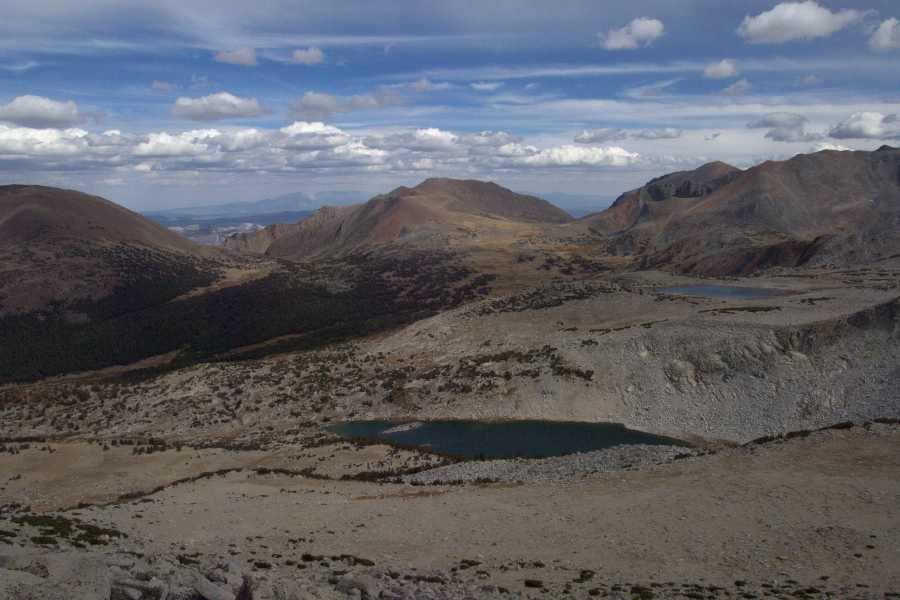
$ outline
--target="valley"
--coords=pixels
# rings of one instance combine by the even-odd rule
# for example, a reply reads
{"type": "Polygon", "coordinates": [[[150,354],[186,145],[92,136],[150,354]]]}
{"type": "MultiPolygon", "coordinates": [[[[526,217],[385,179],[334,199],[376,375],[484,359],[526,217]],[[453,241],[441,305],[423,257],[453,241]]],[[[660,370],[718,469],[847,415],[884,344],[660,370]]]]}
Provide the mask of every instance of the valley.
{"type": "Polygon", "coordinates": [[[0,593],[20,598],[413,598],[602,597],[629,598],[886,597],[900,593],[900,478],[900,244],[900,151],[887,147],[875,152],[822,152],[740,171],[721,162],[661,177],[622,195],[609,210],[576,220],[542,200],[482,182],[434,179],[353,205],[321,209],[305,220],[230,236],[224,248],[202,247],[103,200],[51,188],[0,190],[2,349],[0,364],[0,593]],[[612,423],[685,441],[692,447],[628,446],[545,459],[471,460],[401,444],[339,438],[326,428],[348,420],[425,421],[442,419],[612,423]],[[696,295],[691,285],[771,290],[762,297],[696,295]],[[48,222],[41,198],[53,198],[78,216],[48,222]],[[100,586],[70,575],[76,559],[100,586]],[[845,176],[821,186],[825,173],[845,176]]]}

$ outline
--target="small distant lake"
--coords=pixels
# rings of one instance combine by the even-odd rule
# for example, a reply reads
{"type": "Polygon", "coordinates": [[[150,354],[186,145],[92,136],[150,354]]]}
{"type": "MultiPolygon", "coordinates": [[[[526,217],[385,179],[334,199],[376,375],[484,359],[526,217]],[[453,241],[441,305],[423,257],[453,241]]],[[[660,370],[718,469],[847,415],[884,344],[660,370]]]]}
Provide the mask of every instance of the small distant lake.
{"type": "Polygon", "coordinates": [[[757,299],[777,296],[785,294],[785,291],[772,289],[729,286],[707,285],[688,285],[684,286],[678,286],[654,288],[653,292],[684,294],[713,298],[750,299],[757,299]]]}
{"type": "Polygon", "coordinates": [[[650,444],[689,447],[687,443],[674,439],[633,430],[618,424],[600,423],[566,422],[535,420],[492,422],[453,420],[402,423],[382,421],[349,422],[327,428],[330,432],[346,437],[369,437],[428,447],[432,449],[467,457],[539,456],[558,456],[569,453],[599,450],[623,444],[650,444]]]}

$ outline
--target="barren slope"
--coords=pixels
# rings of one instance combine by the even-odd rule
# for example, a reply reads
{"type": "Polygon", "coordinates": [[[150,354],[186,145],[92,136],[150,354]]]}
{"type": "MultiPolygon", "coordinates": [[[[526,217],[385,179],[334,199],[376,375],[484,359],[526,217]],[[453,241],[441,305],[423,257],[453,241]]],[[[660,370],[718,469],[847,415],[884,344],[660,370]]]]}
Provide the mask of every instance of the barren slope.
{"type": "Polygon", "coordinates": [[[308,219],[287,228],[267,228],[261,231],[232,237],[226,243],[226,247],[243,250],[260,251],[283,258],[298,259],[325,254],[345,254],[363,249],[376,247],[415,236],[422,238],[426,247],[433,247],[435,238],[457,238],[472,231],[487,234],[502,227],[503,223],[564,222],[573,220],[565,212],[538,198],[514,193],[492,183],[446,179],[430,179],[413,188],[399,188],[388,194],[377,196],[366,203],[339,208],[324,208],[308,219]]]}

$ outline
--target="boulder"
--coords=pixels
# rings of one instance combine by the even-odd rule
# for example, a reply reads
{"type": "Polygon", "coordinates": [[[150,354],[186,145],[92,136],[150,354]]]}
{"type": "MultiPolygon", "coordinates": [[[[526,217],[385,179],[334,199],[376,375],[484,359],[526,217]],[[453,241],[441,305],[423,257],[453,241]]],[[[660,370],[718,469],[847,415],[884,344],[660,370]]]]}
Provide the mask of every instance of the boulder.
{"type": "Polygon", "coordinates": [[[194,585],[194,590],[205,600],[236,600],[236,595],[229,589],[223,586],[218,585],[201,576],[202,577],[198,577],[194,585]]]}
{"type": "Polygon", "coordinates": [[[334,588],[338,591],[348,593],[353,589],[357,589],[369,598],[373,600],[379,598],[382,592],[382,587],[380,582],[370,575],[351,572],[344,575],[338,582],[334,588]]]}

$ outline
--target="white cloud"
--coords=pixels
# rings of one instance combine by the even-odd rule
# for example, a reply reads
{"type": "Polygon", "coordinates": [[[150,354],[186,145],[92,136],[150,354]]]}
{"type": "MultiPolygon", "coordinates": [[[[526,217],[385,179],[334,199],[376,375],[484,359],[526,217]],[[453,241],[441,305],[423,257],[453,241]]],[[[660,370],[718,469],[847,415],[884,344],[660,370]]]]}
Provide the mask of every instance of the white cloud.
{"type": "Polygon", "coordinates": [[[50,156],[67,156],[74,157],[85,151],[88,145],[86,138],[87,132],[80,129],[36,129],[28,127],[17,127],[13,128],[0,125],[0,154],[11,157],[33,157],[38,158],[50,156]]]}
{"type": "Polygon", "coordinates": [[[306,149],[317,148],[336,147],[350,143],[353,139],[340,129],[320,122],[296,122],[279,130],[284,137],[278,145],[283,148],[306,149]]]}
{"type": "Polygon", "coordinates": [[[709,64],[704,71],[703,76],[704,78],[720,79],[739,76],[740,72],[736,60],[730,59],[723,59],[722,61],[709,64]]]}
{"type": "Polygon", "coordinates": [[[616,30],[611,30],[606,34],[598,33],[598,39],[603,47],[608,50],[629,49],[635,49],[643,45],[647,45],[662,35],[664,31],[664,27],[661,21],[644,17],[635,18],[627,27],[616,30]]]}
{"type": "Polygon", "coordinates": [[[747,15],[736,31],[740,35],[752,43],[776,43],[799,39],[809,40],[818,37],[826,37],[861,18],[864,13],[849,9],[843,9],[834,14],[828,9],[823,7],[813,0],[807,0],[803,2],[784,2],[775,6],[772,10],[764,12],[754,17],[747,15]]]}
{"type": "Polygon", "coordinates": [[[483,131],[479,133],[473,133],[462,136],[459,140],[466,145],[476,147],[486,147],[495,148],[504,146],[510,144],[517,144],[523,140],[520,136],[508,134],[504,132],[483,131]]]}
{"type": "Polygon", "coordinates": [[[474,82],[469,85],[477,91],[495,91],[504,85],[504,82],[474,82]]]}
{"type": "Polygon", "coordinates": [[[214,61],[237,65],[250,66],[255,66],[259,64],[256,52],[253,48],[246,46],[239,46],[232,51],[224,51],[217,53],[214,57],[214,61]]]}
{"type": "Polygon", "coordinates": [[[386,89],[374,94],[358,95],[348,99],[342,99],[326,94],[314,92],[306,92],[302,98],[290,100],[288,118],[309,121],[325,121],[333,118],[334,113],[349,113],[363,110],[382,109],[388,106],[404,105],[405,101],[394,90],[386,89]]]}
{"type": "Polygon", "coordinates": [[[747,94],[753,86],[747,79],[742,79],[725,88],[718,93],[729,96],[737,96],[747,94]]]}
{"type": "Polygon", "coordinates": [[[460,150],[458,143],[459,136],[436,128],[427,128],[405,133],[370,136],[361,141],[366,147],[384,150],[396,150],[401,149],[431,152],[448,152],[460,150]]]}
{"type": "Polygon", "coordinates": [[[802,77],[798,77],[793,84],[794,87],[807,87],[817,85],[822,83],[822,79],[812,74],[802,77]]]}
{"type": "Polygon", "coordinates": [[[885,52],[900,49],[900,21],[896,18],[889,18],[880,24],[869,40],[869,45],[872,50],[878,52],[885,52]]]}
{"type": "Polygon", "coordinates": [[[432,90],[434,88],[434,84],[426,78],[423,77],[419,80],[409,84],[410,89],[416,92],[424,92],[432,90]]]}
{"type": "Polygon", "coordinates": [[[196,99],[192,99],[185,97],[179,97],[171,109],[171,114],[175,117],[204,122],[217,120],[255,117],[268,113],[255,98],[248,99],[240,98],[226,92],[221,92],[196,99]]]}
{"type": "Polygon", "coordinates": [[[661,129],[646,129],[638,133],[632,135],[633,138],[648,140],[667,139],[681,138],[683,131],[677,128],[668,127],[661,129]]]}
{"type": "Polygon", "coordinates": [[[311,46],[306,49],[298,49],[294,50],[292,57],[288,62],[290,64],[298,64],[311,65],[319,63],[324,60],[324,54],[318,47],[311,46]]]}
{"type": "Polygon", "coordinates": [[[856,111],[828,131],[829,137],[840,139],[866,139],[879,140],[900,139],[900,121],[896,114],[885,115],[879,112],[869,111],[856,111]]]}
{"type": "Polygon", "coordinates": [[[179,87],[175,84],[167,83],[166,82],[154,81],[151,86],[153,90],[154,89],[164,91],[173,91],[179,87]]]}
{"type": "Polygon", "coordinates": [[[640,154],[629,152],[619,147],[579,147],[566,145],[560,147],[538,150],[530,147],[526,148],[529,152],[525,156],[511,157],[502,159],[502,164],[510,166],[555,167],[624,167],[634,163],[640,159],[640,154]]]}
{"type": "Polygon", "coordinates": [[[153,133],[149,135],[147,141],[138,144],[134,147],[133,155],[143,157],[174,157],[210,155],[209,148],[206,142],[221,134],[216,130],[197,130],[183,133],[175,136],[165,133],[153,133]]]}
{"type": "Polygon", "coordinates": [[[574,142],[586,144],[591,143],[602,143],[610,141],[623,140],[626,136],[625,132],[620,128],[607,127],[593,130],[584,130],[575,136],[574,142]]]}
{"type": "Polygon", "coordinates": [[[16,98],[7,105],[0,106],[0,121],[6,121],[23,127],[40,128],[63,128],[82,123],[86,120],[85,116],[73,101],[59,102],[38,96],[24,95],[16,98]]]}
{"type": "Polygon", "coordinates": [[[820,142],[813,145],[806,153],[813,153],[825,150],[850,151],[851,149],[841,145],[837,145],[826,142],[820,142]]]}

